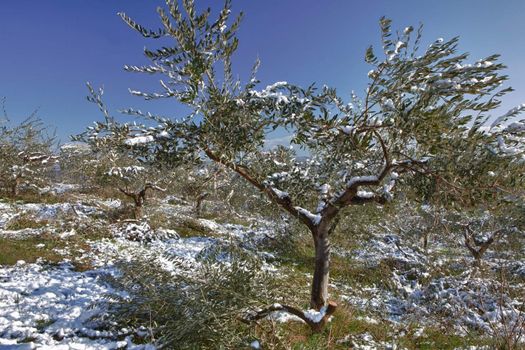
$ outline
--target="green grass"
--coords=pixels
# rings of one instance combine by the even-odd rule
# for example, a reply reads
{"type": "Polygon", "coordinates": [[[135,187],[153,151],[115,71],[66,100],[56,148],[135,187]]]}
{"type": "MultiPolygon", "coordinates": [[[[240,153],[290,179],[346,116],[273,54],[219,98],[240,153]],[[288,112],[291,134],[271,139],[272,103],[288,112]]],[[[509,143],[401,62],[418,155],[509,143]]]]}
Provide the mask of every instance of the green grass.
{"type": "Polygon", "coordinates": [[[184,238],[189,237],[213,236],[213,231],[201,224],[195,219],[187,219],[179,221],[170,223],[169,225],[162,226],[162,227],[175,230],[179,235],[179,236],[184,238]]]}
{"type": "Polygon", "coordinates": [[[24,215],[15,218],[8,223],[5,228],[7,230],[13,230],[13,231],[25,229],[36,229],[44,227],[48,225],[48,220],[36,220],[26,215],[24,215]]]}
{"type": "Polygon", "coordinates": [[[352,317],[352,311],[345,307],[339,307],[332,321],[319,333],[312,333],[311,329],[303,323],[299,322],[277,323],[267,320],[259,322],[253,329],[253,334],[255,338],[259,339],[264,349],[307,349],[311,350],[324,349],[348,349],[348,344],[338,344],[336,340],[343,339],[348,333],[348,325],[349,321],[352,317]]]}
{"type": "Polygon", "coordinates": [[[413,332],[407,332],[407,334],[399,338],[397,344],[398,344],[411,350],[422,349],[428,350],[439,349],[443,349],[445,350],[450,349],[467,348],[474,345],[479,346],[488,345],[492,345],[492,340],[473,333],[463,337],[443,329],[428,327],[426,327],[423,333],[419,336],[415,336],[413,332]]]}
{"type": "Polygon", "coordinates": [[[212,220],[220,224],[230,224],[246,226],[250,226],[251,222],[245,218],[234,215],[232,213],[228,212],[219,213],[215,212],[204,212],[198,217],[205,219],[212,220]]]}
{"type": "Polygon", "coordinates": [[[20,193],[16,196],[12,197],[8,195],[2,196],[2,201],[7,203],[11,202],[24,203],[40,203],[53,204],[66,202],[68,200],[68,196],[62,195],[56,195],[48,193],[41,194],[33,191],[25,191],[20,193]]]}
{"type": "Polygon", "coordinates": [[[308,326],[298,322],[291,322],[283,324],[274,324],[269,321],[259,323],[255,328],[255,337],[261,341],[263,348],[274,349],[283,349],[306,350],[329,349],[334,350],[351,349],[352,339],[360,344],[363,340],[358,340],[361,335],[366,334],[370,335],[374,342],[385,345],[396,345],[400,348],[412,350],[427,349],[458,349],[467,348],[474,345],[492,347],[494,345],[493,340],[474,333],[464,337],[453,334],[447,330],[429,327],[420,335],[415,334],[416,326],[407,326],[400,328],[395,324],[385,321],[373,323],[358,318],[358,312],[343,306],[336,311],[333,319],[321,333],[312,333],[308,326]]]}
{"type": "Polygon", "coordinates": [[[63,256],[52,250],[55,248],[63,248],[63,243],[47,234],[43,234],[41,235],[18,239],[6,238],[0,237],[0,265],[14,265],[17,261],[22,260],[31,263],[40,258],[52,263],[57,263],[63,260],[63,256]],[[36,247],[40,244],[44,244],[44,247],[40,248],[36,247]]]}
{"type": "Polygon", "coordinates": [[[100,227],[92,226],[77,234],[66,239],[63,239],[47,232],[37,235],[18,238],[12,238],[0,237],[0,265],[14,265],[18,260],[23,260],[29,263],[34,263],[40,258],[45,261],[52,264],[61,262],[66,258],[72,259],[73,265],[79,270],[86,270],[92,267],[75,259],[75,250],[80,249],[87,251],[90,249],[90,245],[86,242],[88,239],[95,240],[109,237],[109,233],[106,228],[100,227]],[[59,253],[54,249],[67,249],[71,255],[65,256],[59,253]]]}
{"type": "Polygon", "coordinates": [[[179,225],[174,225],[173,228],[179,235],[180,237],[184,238],[200,236],[206,236],[208,232],[191,227],[179,225]]]}

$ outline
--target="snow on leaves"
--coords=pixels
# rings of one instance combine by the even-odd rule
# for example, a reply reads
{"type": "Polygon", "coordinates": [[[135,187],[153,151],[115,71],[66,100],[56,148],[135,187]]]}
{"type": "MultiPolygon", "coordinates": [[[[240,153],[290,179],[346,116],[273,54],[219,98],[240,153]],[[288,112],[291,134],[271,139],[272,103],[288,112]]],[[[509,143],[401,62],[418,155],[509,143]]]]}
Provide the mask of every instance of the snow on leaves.
{"type": "MultiPolygon", "coordinates": [[[[160,31],[148,31],[124,15],[125,22],[146,37],[170,36],[176,39],[173,46],[144,52],[151,61],[150,67],[126,66],[129,71],[160,75],[161,93],[131,92],[147,98],[173,97],[191,109],[191,117],[172,120],[131,112],[159,123],[153,127],[139,125],[127,126],[111,125],[109,134],[144,157],[151,157],[160,162],[183,162],[198,160],[204,155],[237,173],[286,210],[305,222],[318,225],[326,218],[333,218],[343,206],[370,202],[383,203],[393,198],[396,182],[418,175],[447,179],[439,183],[457,189],[470,183],[467,179],[452,175],[447,158],[456,149],[476,148],[474,154],[482,154],[487,147],[499,148],[506,156],[516,156],[519,140],[501,135],[523,127],[515,121],[506,129],[490,134],[482,131],[499,100],[508,90],[500,87],[507,77],[499,73],[504,67],[495,54],[469,64],[467,54],[457,53],[458,39],[437,39],[425,49],[421,49],[421,28],[406,27],[401,33],[391,31],[391,20],[384,18],[380,20],[384,58],[380,59],[371,47],[366,53],[366,61],[373,66],[369,74],[370,81],[361,99],[353,92],[349,101],[344,101],[333,88],[311,86],[303,88],[281,80],[258,90],[257,63],[247,84],[233,78],[231,60],[238,42],[235,36],[239,21],[230,22],[228,4],[214,21],[209,21],[209,11],[198,15],[195,9],[185,14],[173,2],[169,2],[167,11],[172,15],[169,19],[164,9],[159,12],[163,27],[160,31]],[[264,150],[264,141],[270,133],[277,130],[290,134],[292,144],[306,153],[306,159],[299,159],[293,150],[284,156],[284,149],[273,151],[264,150]]],[[[519,108],[507,116],[512,119],[523,109],[519,108]]],[[[496,124],[504,121],[504,117],[496,120],[496,124]]]]}

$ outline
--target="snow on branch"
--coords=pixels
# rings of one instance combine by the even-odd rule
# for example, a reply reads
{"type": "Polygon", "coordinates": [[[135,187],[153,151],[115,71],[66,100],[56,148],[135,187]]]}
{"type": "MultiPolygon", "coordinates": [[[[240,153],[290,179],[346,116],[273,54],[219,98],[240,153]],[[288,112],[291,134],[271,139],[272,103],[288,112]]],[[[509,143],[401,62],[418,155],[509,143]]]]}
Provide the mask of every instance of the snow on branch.
{"type": "Polygon", "coordinates": [[[242,319],[244,322],[249,323],[265,318],[276,312],[286,312],[297,317],[308,325],[315,332],[320,331],[323,327],[330,319],[337,307],[337,303],[331,301],[319,311],[311,309],[312,310],[303,311],[294,307],[286,305],[283,305],[276,303],[264,309],[250,312],[242,319]]]}
{"type": "Polygon", "coordinates": [[[141,136],[136,136],[129,138],[124,141],[125,144],[129,146],[133,146],[138,145],[151,143],[155,141],[154,137],[150,135],[139,135],[141,136]]]}
{"type": "Polygon", "coordinates": [[[295,208],[299,214],[306,218],[315,226],[319,225],[322,217],[321,214],[314,214],[309,211],[308,210],[298,206],[297,206],[293,208],[295,208]]]}
{"type": "Polygon", "coordinates": [[[500,125],[506,121],[525,111],[525,104],[521,104],[521,105],[515,107],[510,110],[501,116],[495,119],[495,121],[491,124],[490,128],[493,128],[499,125],[500,125]]]}

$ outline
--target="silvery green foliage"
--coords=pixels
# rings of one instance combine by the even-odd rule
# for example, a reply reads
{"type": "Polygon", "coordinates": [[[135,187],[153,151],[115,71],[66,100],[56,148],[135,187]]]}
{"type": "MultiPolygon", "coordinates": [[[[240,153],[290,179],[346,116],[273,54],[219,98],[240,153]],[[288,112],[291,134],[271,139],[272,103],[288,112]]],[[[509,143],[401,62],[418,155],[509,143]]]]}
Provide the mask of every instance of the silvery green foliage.
{"type": "Polygon", "coordinates": [[[516,108],[493,122],[492,111],[499,106],[501,97],[512,89],[500,87],[508,77],[500,73],[503,67],[496,54],[472,62],[465,53],[457,53],[458,38],[438,39],[423,49],[421,30],[408,27],[401,32],[392,33],[390,20],[381,18],[382,53],[377,55],[371,46],[366,52],[365,59],[372,67],[368,75],[370,80],[363,97],[353,93],[349,101],[345,101],[334,88],[311,86],[304,88],[285,82],[278,82],[261,88],[256,77],[259,61],[255,64],[251,78],[246,82],[233,78],[231,58],[238,46],[236,35],[242,14],[232,20],[229,0],[214,21],[208,9],[198,15],[191,0],[182,1],[182,6],[176,1],[167,0],[167,9],[158,9],[163,28],[156,31],[146,29],[124,14],[119,14],[127,24],[148,39],[171,39],[171,45],[155,49],[145,49],[145,55],[152,63],[147,66],[124,66],[130,72],[160,75],[160,92],[129,91],[146,99],[173,98],[190,109],[189,116],[172,119],[128,108],[123,112],[154,121],[156,125],[120,124],[108,116],[98,93],[91,89],[90,99],[101,107],[107,119],[83,135],[84,139],[97,143],[110,140],[120,147],[126,147],[144,158],[165,163],[197,160],[205,155],[239,173],[271,199],[305,222],[316,225],[328,211],[337,212],[346,205],[389,201],[393,196],[396,183],[419,177],[428,179],[421,182],[433,195],[446,194],[450,203],[476,193],[486,197],[498,189],[498,185],[480,187],[475,178],[490,183],[491,166],[502,170],[502,176],[509,176],[508,169],[523,166],[524,121],[517,118],[524,106],[516,108]],[[309,160],[299,160],[291,149],[264,150],[263,144],[269,133],[277,129],[290,132],[294,146],[307,150],[309,160]],[[509,168],[498,168],[503,157],[509,168]]]}
{"type": "Polygon", "coordinates": [[[147,330],[144,334],[148,341],[153,341],[162,348],[179,349],[195,349],[240,348],[248,343],[239,319],[248,310],[273,301],[283,290],[283,284],[275,274],[265,270],[260,260],[238,248],[230,246],[222,250],[212,251],[208,255],[200,257],[197,263],[191,264],[184,260],[166,257],[151,257],[138,254],[131,259],[117,263],[120,273],[116,276],[108,276],[108,281],[115,289],[126,293],[106,295],[106,304],[109,308],[108,318],[117,325],[147,330]]]}

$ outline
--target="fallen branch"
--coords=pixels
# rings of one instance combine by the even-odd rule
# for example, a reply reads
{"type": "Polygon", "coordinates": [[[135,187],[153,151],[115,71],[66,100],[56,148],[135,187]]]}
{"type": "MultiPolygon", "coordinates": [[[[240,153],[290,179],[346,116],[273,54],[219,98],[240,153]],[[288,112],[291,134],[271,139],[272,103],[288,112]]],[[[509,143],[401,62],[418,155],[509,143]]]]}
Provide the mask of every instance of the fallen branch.
{"type": "Polygon", "coordinates": [[[305,312],[301,310],[291,306],[278,304],[274,304],[266,308],[252,313],[241,319],[243,322],[248,323],[256,322],[256,321],[267,317],[273,312],[279,311],[283,311],[293,315],[299,318],[307,324],[311,328],[313,332],[320,332],[328,321],[335,311],[337,307],[337,303],[330,301],[327,305],[320,310],[320,314],[321,318],[317,320],[310,318],[305,312]]]}

